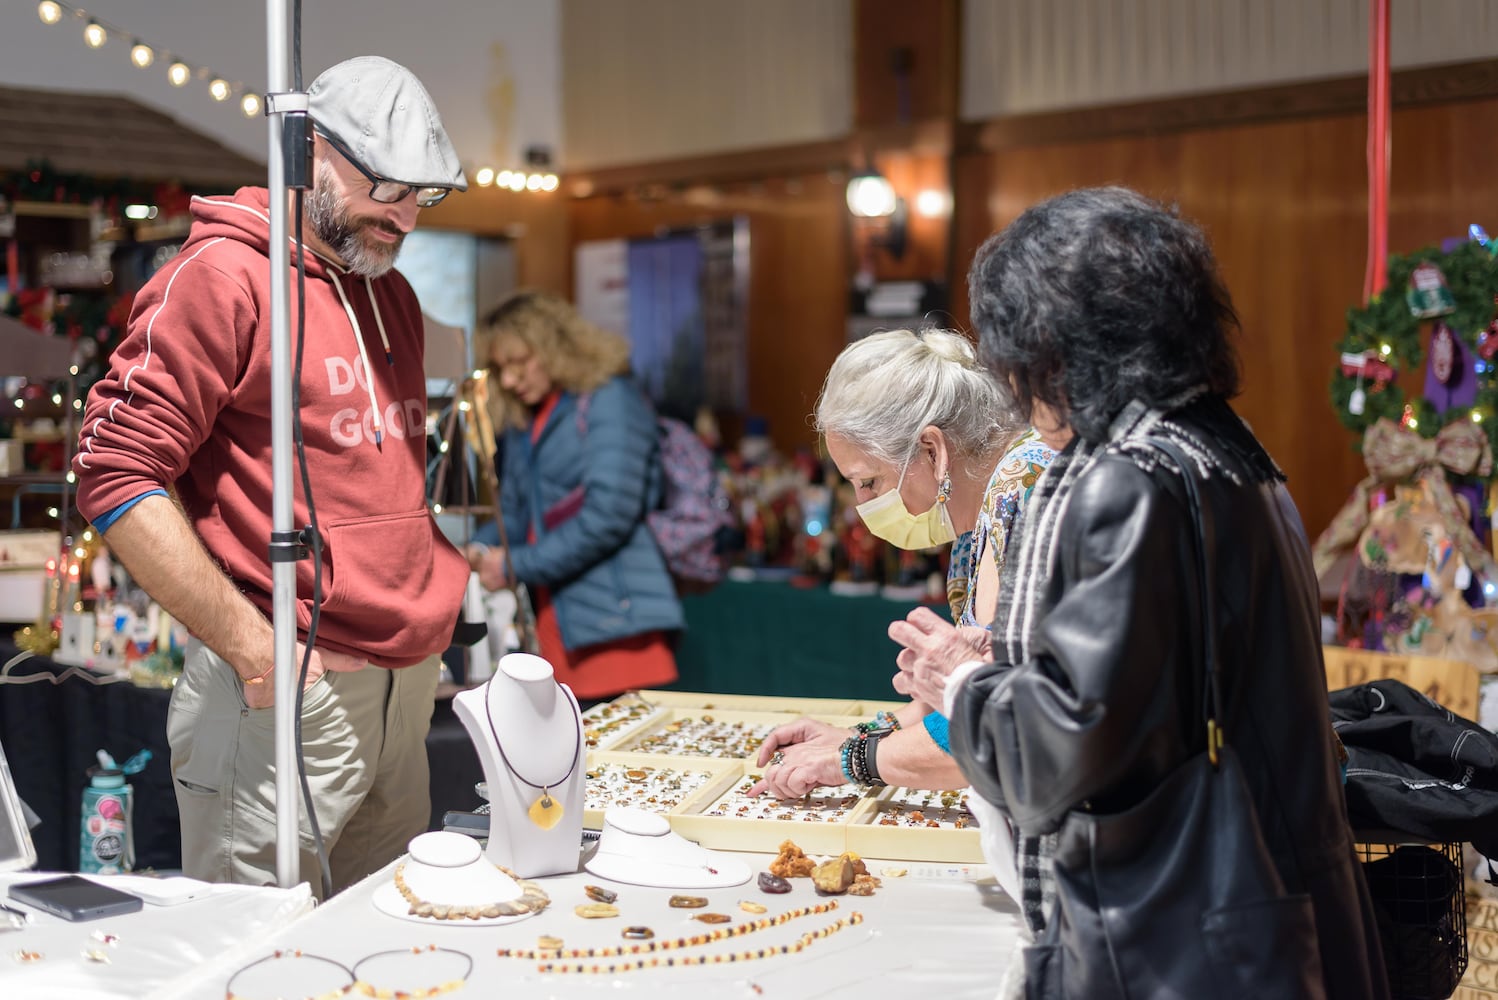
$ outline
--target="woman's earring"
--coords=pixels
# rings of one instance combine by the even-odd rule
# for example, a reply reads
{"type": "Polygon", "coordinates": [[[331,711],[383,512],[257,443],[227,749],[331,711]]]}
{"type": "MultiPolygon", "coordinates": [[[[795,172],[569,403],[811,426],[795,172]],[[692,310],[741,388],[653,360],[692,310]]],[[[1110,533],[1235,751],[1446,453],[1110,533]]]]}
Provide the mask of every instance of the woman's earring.
{"type": "Polygon", "coordinates": [[[944,504],[949,500],[952,485],[950,474],[946,474],[940,479],[938,493],[936,499],[936,504],[944,504]]]}

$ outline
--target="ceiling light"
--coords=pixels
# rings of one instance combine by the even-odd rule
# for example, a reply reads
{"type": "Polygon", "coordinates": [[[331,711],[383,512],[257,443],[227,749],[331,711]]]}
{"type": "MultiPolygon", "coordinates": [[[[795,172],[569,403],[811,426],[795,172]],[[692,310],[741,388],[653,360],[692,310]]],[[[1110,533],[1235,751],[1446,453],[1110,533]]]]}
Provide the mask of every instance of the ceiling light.
{"type": "Polygon", "coordinates": [[[61,6],[54,0],[42,0],[37,9],[38,15],[44,24],[55,25],[60,21],[62,14],[61,6]]]}
{"type": "Polygon", "coordinates": [[[85,28],[85,41],[92,48],[98,49],[107,42],[107,30],[97,22],[91,20],[85,28]]]}
{"type": "Polygon", "coordinates": [[[178,87],[184,86],[188,82],[191,77],[191,69],[185,64],[179,61],[171,64],[168,70],[168,78],[172,85],[178,87]]]}

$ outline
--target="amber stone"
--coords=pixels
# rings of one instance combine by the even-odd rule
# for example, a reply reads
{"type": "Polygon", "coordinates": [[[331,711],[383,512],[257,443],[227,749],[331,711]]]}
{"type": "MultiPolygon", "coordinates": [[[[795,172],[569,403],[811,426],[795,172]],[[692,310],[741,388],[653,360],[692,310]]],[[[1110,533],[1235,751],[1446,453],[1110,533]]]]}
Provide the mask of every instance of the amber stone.
{"type": "Polygon", "coordinates": [[[669,906],[673,908],[698,908],[705,907],[708,903],[708,899],[704,897],[683,895],[672,895],[669,900],[669,906]]]}
{"type": "Polygon", "coordinates": [[[613,903],[617,901],[618,895],[616,892],[596,885],[584,885],[585,892],[589,899],[602,903],[613,903]]]}
{"type": "Polygon", "coordinates": [[[611,918],[620,915],[617,907],[611,904],[603,903],[591,903],[577,906],[574,911],[578,916],[587,919],[611,918]]]}
{"type": "Polygon", "coordinates": [[[840,894],[846,891],[853,882],[855,877],[854,869],[846,854],[816,866],[811,876],[819,894],[840,894]]]}
{"type": "Polygon", "coordinates": [[[731,921],[732,917],[726,914],[709,912],[696,915],[692,918],[704,923],[713,924],[727,923],[731,921]]]}
{"type": "Polygon", "coordinates": [[[758,886],[761,891],[771,894],[780,894],[789,893],[792,887],[786,879],[768,872],[761,872],[758,876],[758,886]]]}
{"type": "Polygon", "coordinates": [[[655,937],[654,931],[650,928],[645,926],[630,926],[623,929],[621,935],[624,939],[633,940],[649,940],[655,937]]]}

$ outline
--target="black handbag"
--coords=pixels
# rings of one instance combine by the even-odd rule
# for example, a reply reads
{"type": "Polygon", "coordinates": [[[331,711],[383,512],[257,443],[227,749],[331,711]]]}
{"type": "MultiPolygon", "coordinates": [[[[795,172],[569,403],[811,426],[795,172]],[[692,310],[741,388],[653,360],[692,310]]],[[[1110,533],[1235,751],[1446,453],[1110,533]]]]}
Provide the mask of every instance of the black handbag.
{"type": "Polygon", "coordinates": [[[1104,815],[1074,808],[1063,820],[1054,859],[1057,904],[1035,946],[1026,951],[1026,996],[1033,998],[1232,1000],[1236,998],[1323,998],[1325,993],[1311,897],[1288,894],[1261,833],[1255,806],[1240,764],[1217,721],[1222,717],[1214,608],[1209,584],[1210,512],[1203,507],[1190,460],[1175,445],[1161,441],[1160,447],[1180,465],[1197,538],[1197,564],[1201,589],[1207,747],[1176,769],[1145,799],[1124,812],[1104,815]]]}

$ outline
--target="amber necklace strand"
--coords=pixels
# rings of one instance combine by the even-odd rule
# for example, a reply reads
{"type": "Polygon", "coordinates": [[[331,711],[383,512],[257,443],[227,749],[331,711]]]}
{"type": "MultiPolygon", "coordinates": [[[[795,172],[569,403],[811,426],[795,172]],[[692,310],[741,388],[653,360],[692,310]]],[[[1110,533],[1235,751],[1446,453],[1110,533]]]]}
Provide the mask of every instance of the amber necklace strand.
{"type": "Polygon", "coordinates": [[[826,903],[799,908],[775,916],[691,936],[651,943],[582,949],[497,949],[496,956],[543,961],[537,970],[543,972],[607,973],[662,966],[670,967],[742,961],[801,951],[816,940],[863,921],[862,914],[857,912],[824,928],[804,935],[792,944],[779,947],[711,955],[640,959],[620,964],[594,965],[560,963],[554,960],[641,955],[708,944],[717,941],[742,936],[784,924],[801,917],[827,913],[838,908],[836,899],[826,903]]]}
{"type": "Polygon", "coordinates": [[[558,683],[557,690],[565,695],[576,722],[575,744],[568,770],[561,778],[546,784],[534,782],[521,775],[507,757],[492,716],[492,710],[486,693],[485,700],[485,715],[498,752],[507,770],[525,785],[542,789],[542,795],[530,808],[528,815],[532,822],[544,829],[549,829],[561,820],[561,810],[549,794],[549,788],[562,786],[573,774],[581,757],[582,731],[581,711],[574,698],[558,683]]]}
{"type": "MultiPolygon", "coordinates": [[[[648,968],[690,966],[739,962],[801,952],[817,941],[831,936],[848,927],[862,924],[864,917],[856,911],[825,926],[801,935],[797,940],[788,945],[724,953],[642,958],[619,963],[597,964],[544,962],[537,965],[537,971],[543,973],[566,973],[611,974],[648,968]]],[[[643,954],[647,946],[633,946],[628,954],[633,954],[636,947],[643,954]]]]}

